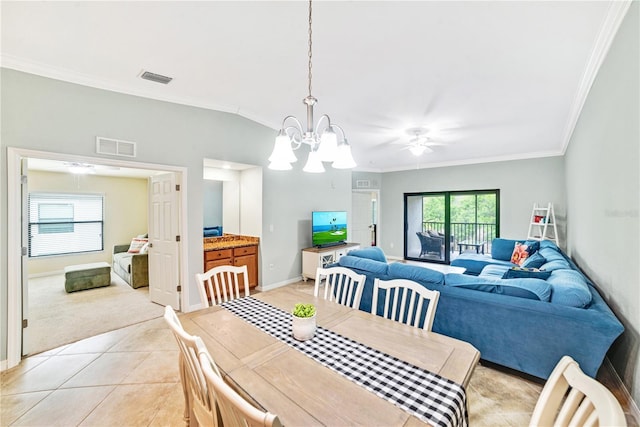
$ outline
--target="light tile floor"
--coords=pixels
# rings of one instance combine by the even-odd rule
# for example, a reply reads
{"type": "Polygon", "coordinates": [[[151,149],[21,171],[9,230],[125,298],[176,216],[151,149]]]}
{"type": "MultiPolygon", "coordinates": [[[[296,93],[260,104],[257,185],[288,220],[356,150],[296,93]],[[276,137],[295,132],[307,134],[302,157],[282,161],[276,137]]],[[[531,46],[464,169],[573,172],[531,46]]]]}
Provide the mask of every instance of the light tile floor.
{"type": "MultiPolygon", "coordinates": [[[[159,318],[87,339],[27,358],[17,367],[2,373],[0,426],[183,426],[182,416],[184,402],[179,378],[177,345],[163,319],[159,318]]],[[[542,387],[539,383],[490,367],[478,365],[467,388],[471,426],[526,426],[542,387]]],[[[631,418],[631,425],[638,425],[631,418]]]]}

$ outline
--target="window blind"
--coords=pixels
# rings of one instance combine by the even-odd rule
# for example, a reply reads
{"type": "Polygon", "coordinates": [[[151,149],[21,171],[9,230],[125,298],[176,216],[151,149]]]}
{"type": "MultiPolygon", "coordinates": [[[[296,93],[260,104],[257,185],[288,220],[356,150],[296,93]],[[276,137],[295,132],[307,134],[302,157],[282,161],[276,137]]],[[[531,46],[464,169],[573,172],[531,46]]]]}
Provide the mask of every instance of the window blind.
{"type": "Polygon", "coordinates": [[[102,251],[104,247],[103,235],[104,221],[103,215],[104,209],[104,196],[93,194],[35,193],[29,193],[28,202],[29,228],[29,256],[34,257],[80,253],[96,251],[102,251]]]}

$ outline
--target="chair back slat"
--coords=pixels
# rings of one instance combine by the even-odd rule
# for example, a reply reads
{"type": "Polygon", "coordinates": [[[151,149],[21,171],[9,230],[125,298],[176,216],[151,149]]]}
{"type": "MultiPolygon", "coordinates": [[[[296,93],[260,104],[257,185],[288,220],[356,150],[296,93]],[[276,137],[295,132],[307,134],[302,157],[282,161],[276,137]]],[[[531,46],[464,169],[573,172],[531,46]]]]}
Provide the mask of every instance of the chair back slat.
{"type": "Polygon", "coordinates": [[[252,405],[247,401],[230,386],[218,375],[214,372],[215,364],[208,352],[200,352],[199,357],[200,365],[204,375],[210,395],[210,399],[216,401],[219,408],[222,421],[225,426],[238,426],[281,427],[282,425],[278,417],[275,415],[257,408],[252,405]]]}
{"type": "MultiPolygon", "coordinates": [[[[171,330],[177,342],[179,350],[179,363],[180,375],[183,388],[185,403],[184,419],[188,422],[193,416],[199,425],[209,425],[217,426],[217,411],[214,400],[210,399],[205,377],[200,365],[199,354],[207,351],[205,346],[200,337],[188,334],[183,328],[175,312],[171,306],[166,306],[164,318],[171,330]]],[[[215,373],[219,376],[219,372],[215,366],[215,373]]]]}
{"type": "Polygon", "coordinates": [[[405,279],[396,279],[385,281],[376,278],[374,282],[371,311],[374,314],[378,314],[377,311],[378,300],[382,292],[384,292],[384,307],[381,315],[386,318],[406,324],[415,327],[419,327],[422,323],[422,328],[429,331],[431,330],[437,307],[439,296],[438,291],[428,289],[418,283],[405,279]]]}
{"type": "Polygon", "coordinates": [[[343,267],[332,267],[328,268],[318,268],[316,274],[314,292],[314,296],[318,297],[319,289],[324,278],[325,283],[324,288],[324,299],[331,301],[335,300],[338,303],[353,308],[359,308],[366,275],[358,274],[351,270],[343,267]]]}
{"type": "Polygon", "coordinates": [[[196,274],[196,279],[198,283],[201,300],[204,306],[216,305],[245,296],[249,296],[249,292],[248,273],[247,266],[239,266],[221,265],[213,268],[204,273],[200,273],[196,274]],[[243,291],[239,290],[242,284],[243,291]]]}
{"type": "Polygon", "coordinates": [[[549,377],[540,395],[531,417],[530,426],[619,426],[623,427],[627,426],[626,419],[619,402],[607,388],[596,380],[583,373],[578,364],[569,356],[564,356],[558,363],[549,377]]]}

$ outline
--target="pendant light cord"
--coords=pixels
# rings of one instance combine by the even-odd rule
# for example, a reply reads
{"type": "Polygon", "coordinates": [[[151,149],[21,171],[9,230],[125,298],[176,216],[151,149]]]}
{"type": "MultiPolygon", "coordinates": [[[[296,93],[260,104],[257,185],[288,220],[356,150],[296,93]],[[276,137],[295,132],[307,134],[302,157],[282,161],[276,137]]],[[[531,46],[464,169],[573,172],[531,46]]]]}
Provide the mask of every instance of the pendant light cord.
{"type": "Polygon", "coordinates": [[[308,55],[308,83],[309,97],[312,97],[312,51],[312,0],[309,0],[309,16],[308,20],[309,26],[308,30],[309,40],[308,44],[309,48],[308,55]]]}

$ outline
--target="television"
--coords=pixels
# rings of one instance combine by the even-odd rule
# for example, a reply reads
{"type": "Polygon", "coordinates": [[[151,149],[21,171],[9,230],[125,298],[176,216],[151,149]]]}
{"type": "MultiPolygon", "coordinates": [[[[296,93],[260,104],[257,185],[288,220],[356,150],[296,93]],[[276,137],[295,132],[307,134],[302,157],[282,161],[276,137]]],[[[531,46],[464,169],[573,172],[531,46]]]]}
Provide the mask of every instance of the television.
{"type": "Polygon", "coordinates": [[[347,236],[347,211],[314,211],[312,214],[312,246],[322,247],[336,245],[346,242],[347,236]]]}

